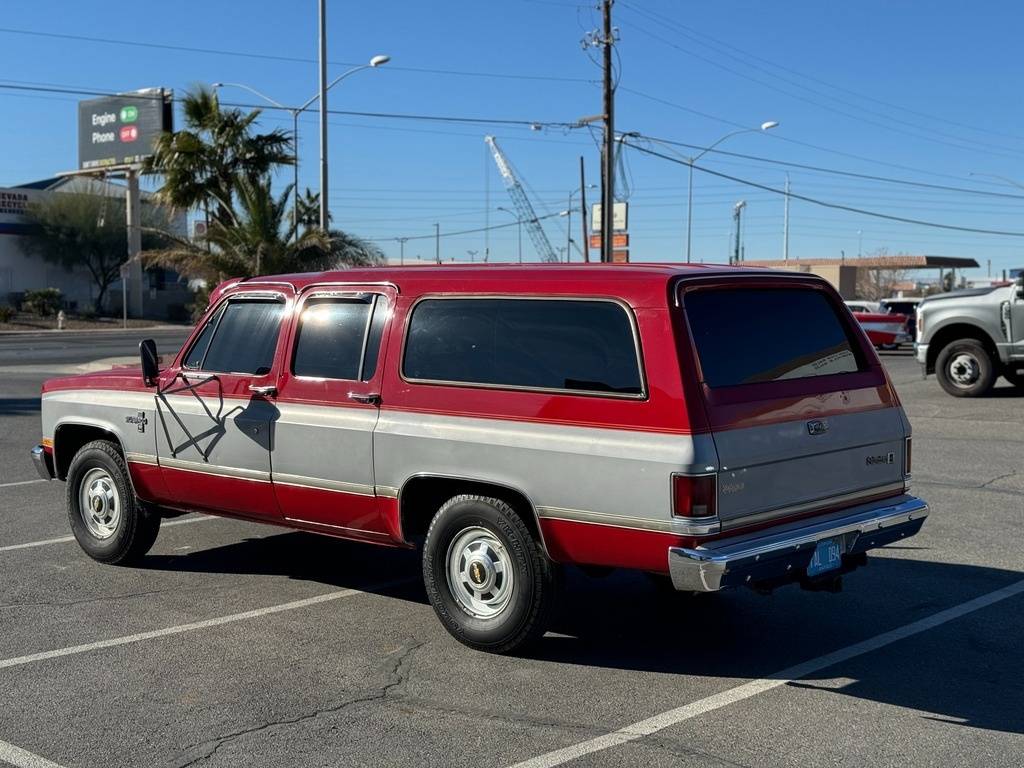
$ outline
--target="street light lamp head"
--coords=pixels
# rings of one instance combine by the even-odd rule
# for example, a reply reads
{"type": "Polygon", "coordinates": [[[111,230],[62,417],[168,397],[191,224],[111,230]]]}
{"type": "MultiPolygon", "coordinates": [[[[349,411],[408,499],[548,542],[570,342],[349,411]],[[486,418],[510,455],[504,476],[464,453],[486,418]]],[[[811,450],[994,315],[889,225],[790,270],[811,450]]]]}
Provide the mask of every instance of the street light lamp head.
{"type": "Polygon", "coordinates": [[[780,123],[777,121],[767,121],[762,123],[760,128],[762,131],[766,131],[778,127],[780,123]]]}
{"type": "Polygon", "coordinates": [[[216,89],[223,87],[225,83],[220,82],[216,82],[211,84],[211,88],[216,89]]]}
{"type": "Polygon", "coordinates": [[[388,55],[376,55],[371,58],[368,65],[375,68],[387,64],[390,60],[391,57],[388,55]]]}

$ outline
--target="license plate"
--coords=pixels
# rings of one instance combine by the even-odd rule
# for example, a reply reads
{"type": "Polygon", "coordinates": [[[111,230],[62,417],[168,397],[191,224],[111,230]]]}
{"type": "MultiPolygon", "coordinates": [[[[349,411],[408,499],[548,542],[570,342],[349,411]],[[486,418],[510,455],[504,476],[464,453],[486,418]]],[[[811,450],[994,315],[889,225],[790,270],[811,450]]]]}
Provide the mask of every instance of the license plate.
{"type": "Polygon", "coordinates": [[[835,537],[817,542],[814,554],[807,569],[807,576],[812,577],[838,568],[842,565],[843,542],[842,537],[835,537]]]}

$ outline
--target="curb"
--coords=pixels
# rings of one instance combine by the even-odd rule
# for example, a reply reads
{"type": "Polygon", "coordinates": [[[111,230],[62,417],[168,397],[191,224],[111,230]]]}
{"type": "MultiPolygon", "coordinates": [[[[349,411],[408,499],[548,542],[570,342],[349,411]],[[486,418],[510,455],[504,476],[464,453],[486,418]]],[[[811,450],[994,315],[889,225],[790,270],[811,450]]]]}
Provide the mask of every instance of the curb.
{"type": "Polygon", "coordinates": [[[157,330],[178,330],[187,331],[193,327],[190,325],[161,324],[159,325],[132,327],[126,329],[120,326],[77,329],[34,329],[0,330],[0,338],[7,336],[38,335],[51,335],[105,333],[115,332],[124,333],[143,332],[157,330]]]}

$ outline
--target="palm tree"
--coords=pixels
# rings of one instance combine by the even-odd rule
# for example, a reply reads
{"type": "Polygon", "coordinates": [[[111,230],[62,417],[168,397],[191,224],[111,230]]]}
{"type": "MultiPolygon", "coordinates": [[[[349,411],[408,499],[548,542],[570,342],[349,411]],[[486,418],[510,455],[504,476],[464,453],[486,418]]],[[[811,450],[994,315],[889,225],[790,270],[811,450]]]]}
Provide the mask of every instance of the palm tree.
{"type": "Polygon", "coordinates": [[[222,110],[215,90],[199,84],[187,92],[182,101],[185,126],[183,130],[163,133],[155,142],[153,155],[144,162],[143,173],[162,177],[162,185],[157,191],[158,198],[167,205],[187,209],[201,207],[212,215],[213,221],[226,225],[229,221],[233,198],[242,181],[257,182],[278,166],[293,164],[292,139],[287,132],[278,129],[265,133],[254,133],[253,126],[262,111],[256,110],[246,113],[236,109],[222,110]]]}
{"type": "MultiPolygon", "coordinates": [[[[384,255],[380,248],[361,238],[331,227],[328,232],[331,244],[331,251],[335,258],[336,266],[351,267],[378,266],[385,263],[384,255]]],[[[306,187],[304,194],[297,196],[295,215],[294,219],[297,223],[298,232],[306,232],[319,228],[319,219],[320,195],[306,187]]]]}
{"type": "Polygon", "coordinates": [[[248,277],[264,274],[316,271],[330,268],[336,265],[330,238],[318,229],[309,229],[294,239],[295,229],[288,212],[288,199],[291,193],[290,184],[277,198],[272,194],[269,176],[254,180],[244,176],[235,183],[235,205],[215,197],[224,214],[223,219],[213,219],[204,238],[194,241],[172,236],[171,247],[146,252],[146,262],[172,268],[184,274],[215,282],[231,277],[248,277]]]}

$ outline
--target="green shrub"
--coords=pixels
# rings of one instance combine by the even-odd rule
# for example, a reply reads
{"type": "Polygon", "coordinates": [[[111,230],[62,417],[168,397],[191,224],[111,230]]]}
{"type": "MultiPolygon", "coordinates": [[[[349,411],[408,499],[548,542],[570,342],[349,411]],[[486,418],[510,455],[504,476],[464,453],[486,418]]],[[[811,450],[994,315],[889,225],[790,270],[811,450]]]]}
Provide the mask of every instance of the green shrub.
{"type": "Polygon", "coordinates": [[[6,305],[0,305],[0,323],[8,323],[16,316],[16,311],[13,307],[6,305]]]}
{"type": "Polygon", "coordinates": [[[53,288],[46,288],[34,291],[26,291],[23,303],[23,309],[34,314],[39,317],[47,317],[55,315],[61,309],[62,295],[59,289],[53,288]]]}

